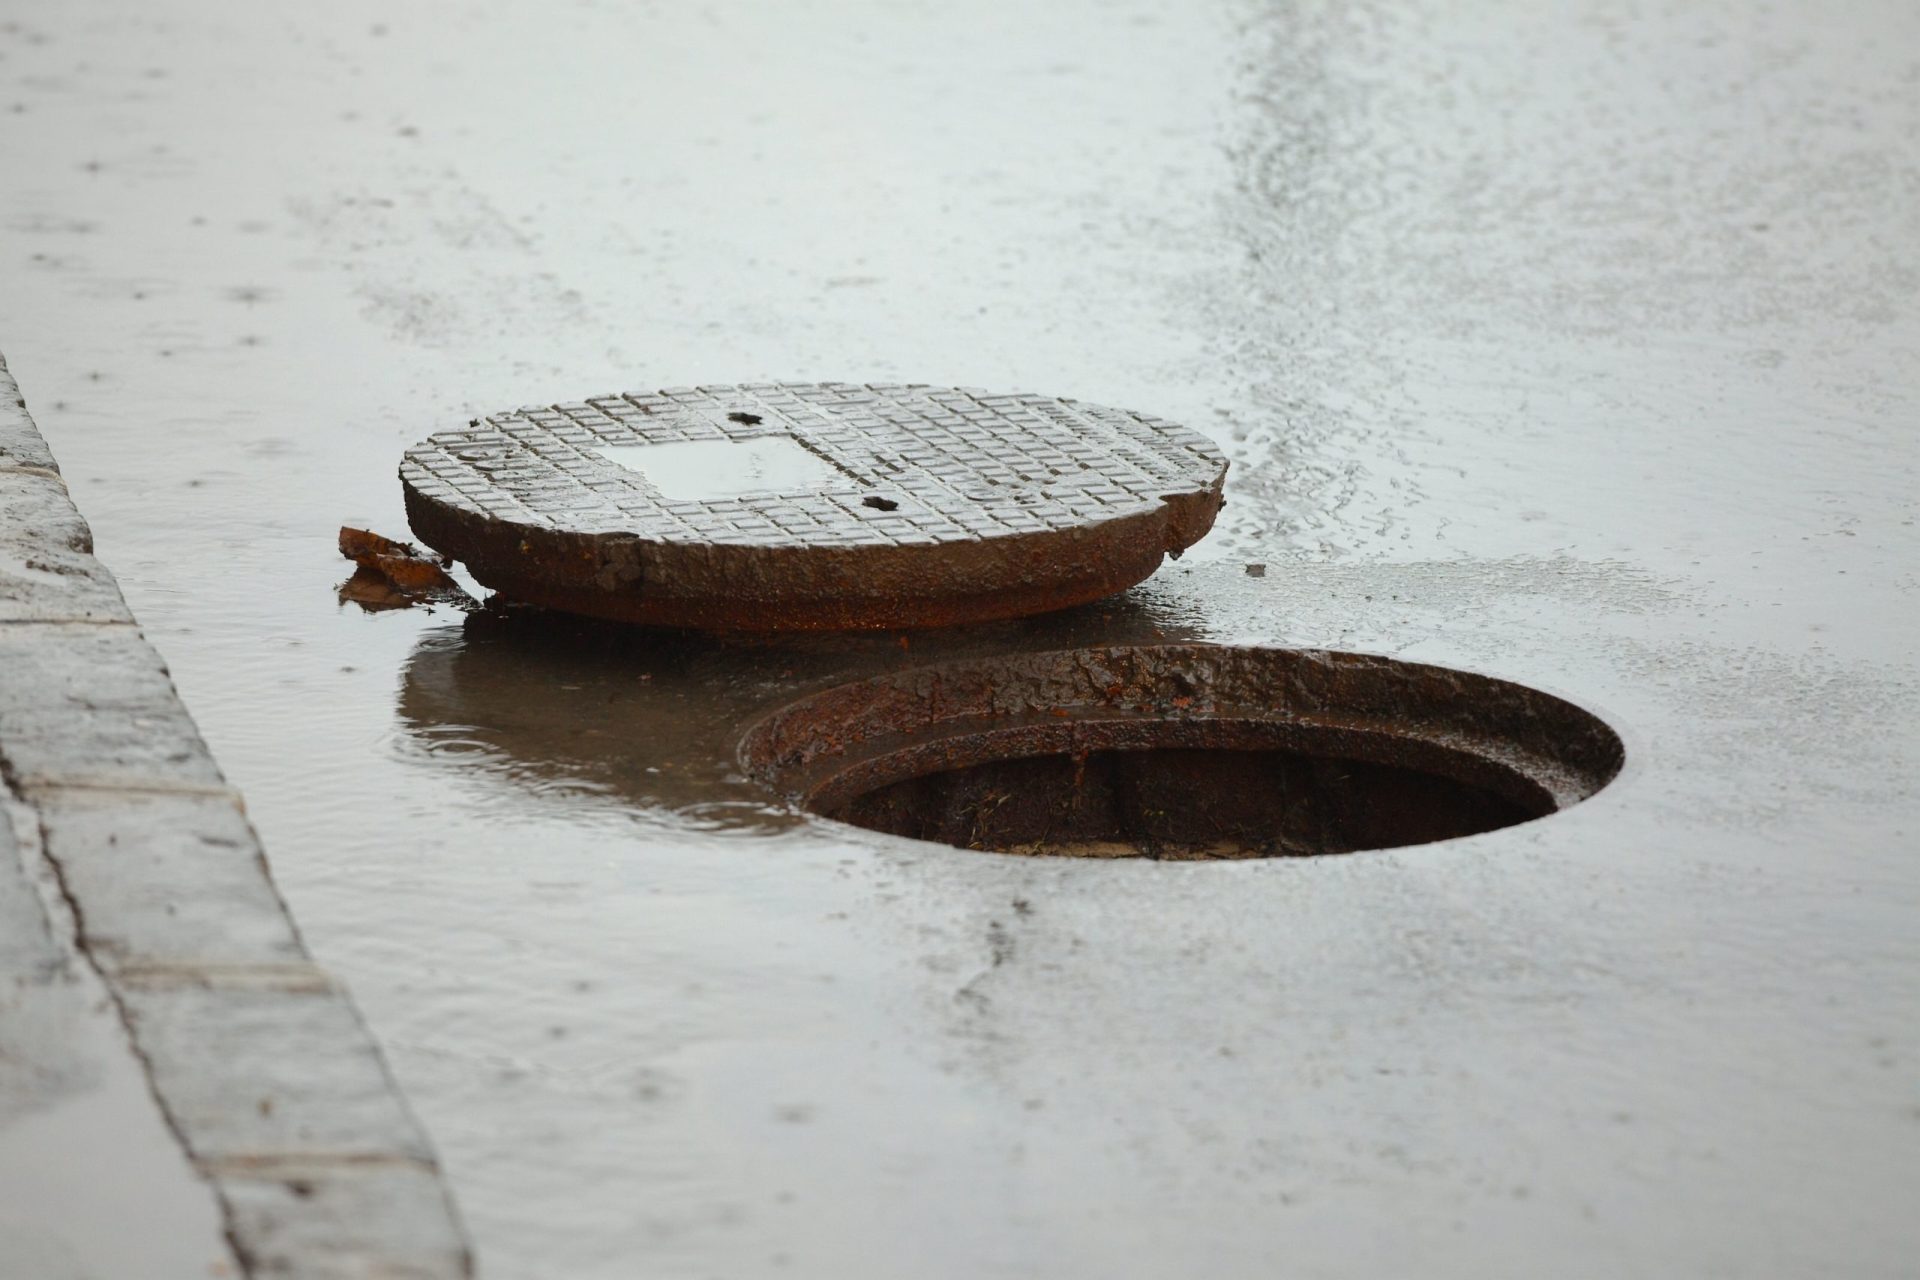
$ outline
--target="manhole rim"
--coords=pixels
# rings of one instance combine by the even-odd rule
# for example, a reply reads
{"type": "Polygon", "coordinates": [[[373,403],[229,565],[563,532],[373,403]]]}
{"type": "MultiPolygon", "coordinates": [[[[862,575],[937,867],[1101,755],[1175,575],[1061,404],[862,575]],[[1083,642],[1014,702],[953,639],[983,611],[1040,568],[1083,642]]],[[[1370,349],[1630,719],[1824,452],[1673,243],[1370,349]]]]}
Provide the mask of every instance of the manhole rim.
{"type": "MultiPolygon", "coordinates": [[[[1612,789],[1642,766],[1633,739],[1618,720],[1591,701],[1548,684],[1526,683],[1466,666],[1440,665],[1362,649],[1246,643],[1172,642],[1140,645],[1083,646],[983,656],[912,666],[863,679],[822,685],[754,718],[738,733],[736,762],[792,810],[815,822],[877,838],[904,839],[951,849],[944,842],[866,828],[834,818],[817,807],[825,799],[830,807],[900,781],[983,763],[1066,754],[1056,749],[1001,756],[983,752],[942,767],[885,775],[885,763],[914,754],[930,757],[943,745],[976,736],[967,726],[979,717],[938,716],[919,730],[898,734],[891,745],[819,766],[816,761],[836,756],[831,750],[786,765],[760,751],[785,720],[822,700],[911,678],[980,668],[1009,660],[1070,659],[1081,655],[1231,656],[1253,660],[1374,664],[1399,676],[1462,677],[1567,718],[1581,734],[1593,737],[1607,756],[1584,772],[1547,752],[1517,750],[1476,753],[1433,733],[1383,731],[1381,719],[1296,712],[1235,716],[1206,712],[1188,717],[1065,715],[1057,722],[1070,734],[1077,726],[1113,723],[1219,725],[1238,720],[1296,732],[1315,755],[1387,764],[1386,755],[1320,751],[1329,736],[1374,730],[1379,738],[1411,746],[1424,760],[1444,755],[1471,762],[1477,775],[1495,771],[1547,801],[1544,811],[1511,825],[1528,826],[1542,818],[1563,816],[1612,789]],[[850,784],[844,780],[867,769],[873,772],[850,784]],[[1548,770],[1528,770],[1545,761],[1548,770]]],[[[1368,852],[1385,852],[1496,834],[1505,827],[1442,839],[1372,847],[1368,852]]],[[[1158,750],[1177,742],[1118,747],[1096,742],[1081,745],[1091,751],[1158,750]]],[[[1485,782],[1451,770],[1432,770],[1438,776],[1475,786],[1485,782]]],[[[979,734],[1019,733],[1030,724],[980,729],[979,734]]],[[[1503,742],[1499,735],[1480,735],[1481,746],[1503,742]]],[[[965,851],[1025,856],[989,847],[965,851]]],[[[1120,858],[1130,862],[1155,861],[1150,858],[1120,858]]],[[[1235,860],[1268,861],[1264,856],[1235,860]]]]}

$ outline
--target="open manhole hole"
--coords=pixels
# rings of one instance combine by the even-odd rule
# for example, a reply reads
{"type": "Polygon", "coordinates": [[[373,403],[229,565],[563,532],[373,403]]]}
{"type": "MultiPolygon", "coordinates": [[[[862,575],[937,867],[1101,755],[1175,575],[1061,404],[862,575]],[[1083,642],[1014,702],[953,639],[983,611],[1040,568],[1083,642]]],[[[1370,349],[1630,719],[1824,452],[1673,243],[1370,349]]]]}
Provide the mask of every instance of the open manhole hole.
{"type": "Polygon", "coordinates": [[[928,666],[828,689],[779,710],[751,727],[741,747],[749,771],[814,814],[874,830],[967,848],[1020,854],[1206,860],[1327,854],[1425,843],[1500,829],[1557,812],[1593,795],[1619,773],[1623,743],[1600,719],[1563,699],[1513,683],[1459,671],[1351,653],[1184,645],[1069,650],[928,666]]]}

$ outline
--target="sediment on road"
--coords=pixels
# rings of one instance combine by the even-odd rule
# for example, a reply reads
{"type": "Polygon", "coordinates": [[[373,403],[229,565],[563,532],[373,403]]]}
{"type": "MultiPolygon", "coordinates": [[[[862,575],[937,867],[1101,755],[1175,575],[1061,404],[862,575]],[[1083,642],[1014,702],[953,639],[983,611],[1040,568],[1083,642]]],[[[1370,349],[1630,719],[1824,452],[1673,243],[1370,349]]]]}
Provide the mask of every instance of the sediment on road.
{"type": "Polygon", "coordinates": [[[238,792],[229,786],[106,567],[14,380],[0,356],[0,774],[11,802],[25,807],[74,921],[75,943],[111,995],[167,1122],[193,1166],[214,1188],[235,1255],[249,1276],[300,1277],[397,1276],[433,1280],[472,1274],[470,1253],[434,1154],[347,993],[310,957],[279,894],[238,792]]]}

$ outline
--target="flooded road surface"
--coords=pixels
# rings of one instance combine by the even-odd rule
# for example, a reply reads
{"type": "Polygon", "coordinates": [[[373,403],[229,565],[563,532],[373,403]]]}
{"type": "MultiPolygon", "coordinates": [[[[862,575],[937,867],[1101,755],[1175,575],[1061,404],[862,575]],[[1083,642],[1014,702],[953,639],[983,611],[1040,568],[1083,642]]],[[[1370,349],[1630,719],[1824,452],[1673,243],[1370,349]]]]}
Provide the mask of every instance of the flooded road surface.
{"type": "Polygon", "coordinates": [[[347,980],[442,1155],[487,1277],[804,1276],[1898,1274],[1920,1242],[1907,1202],[1920,1169],[1916,804],[1920,310],[1912,211],[1920,191],[1920,24],[1906,4],[1612,7],[1070,3],[1044,6],[340,4],[321,9],[0,0],[0,342],[132,602],[252,813],[316,958],[347,980]],[[342,522],[404,536],[395,466],[406,445],[485,411],[614,391],[766,378],[935,381],[1087,398],[1196,426],[1236,459],[1216,534],[1117,604],[960,636],[728,643],[338,606],[342,522]],[[746,721],[805,690],[945,652],[1156,640],[1334,646],[1462,667],[1557,692],[1604,714],[1628,743],[1623,777],[1573,812],[1460,841],[1340,858],[1179,865],[976,855],[797,817],[745,780],[733,750],[746,721]]]}

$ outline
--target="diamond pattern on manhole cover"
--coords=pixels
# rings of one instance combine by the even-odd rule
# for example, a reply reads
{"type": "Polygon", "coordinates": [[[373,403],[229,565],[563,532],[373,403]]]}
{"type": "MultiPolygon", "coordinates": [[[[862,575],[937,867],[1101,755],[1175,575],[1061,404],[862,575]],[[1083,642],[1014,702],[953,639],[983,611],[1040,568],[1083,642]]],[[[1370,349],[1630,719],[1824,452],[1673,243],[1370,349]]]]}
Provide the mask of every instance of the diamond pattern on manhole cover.
{"type": "Polygon", "coordinates": [[[401,471],[412,528],[431,546],[464,562],[479,581],[510,599],[619,620],[716,629],[766,630],[934,625],[1023,615],[1084,602],[1128,588],[1208,532],[1219,508],[1226,461],[1206,438],[1150,416],[1059,399],[914,385],[751,384],[662,390],[498,414],[434,436],[406,453],[401,471]]]}

